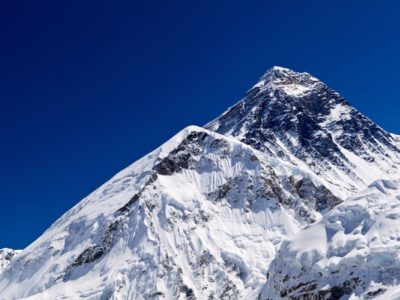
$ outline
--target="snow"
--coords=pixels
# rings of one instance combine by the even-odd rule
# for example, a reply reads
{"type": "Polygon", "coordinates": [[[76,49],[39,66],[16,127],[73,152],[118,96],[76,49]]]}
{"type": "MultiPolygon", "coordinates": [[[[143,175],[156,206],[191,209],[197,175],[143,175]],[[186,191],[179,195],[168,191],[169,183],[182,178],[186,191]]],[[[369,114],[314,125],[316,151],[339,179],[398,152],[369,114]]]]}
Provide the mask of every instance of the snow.
{"type": "Polygon", "coordinates": [[[296,235],[296,239],[290,244],[289,251],[297,254],[297,258],[301,258],[305,253],[309,254],[322,256],[326,255],[327,249],[327,245],[323,242],[327,240],[325,228],[318,222],[318,225],[310,226],[306,228],[301,231],[296,235]]]}
{"type": "Polygon", "coordinates": [[[0,249],[0,276],[5,269],[8,265],[15,257],[20,251],[21,250],[15,250],[8,248],[4,248],[0,249]]]}
{"type": "Polygon", "coordinates": [[[330,113],[326,119],[322,122],[319,124],[323,127],[328,127],[338,121],[349,120],[351,119],[351,113],[353,109],[347,105],[339,104],[340,105],[336,105],[330,109],[330,113]]]}
{"type": "Polygon", "coordinates": [[[289,97],[300,98],[307,95],[314,90],[317,86],[321,84],[316,78],[307,73],[298,73],[286,68],[275,66],[268,70],[252,88],[252,89],[256,88],[260,89],[259,93],[266,92],[273,93],[276,89],[284,93],[289,97]],[[304,84],[305,79],[310,84],[304,84]]]}
{"type": "MultiPolygon", "coordinates": [[[[282,247],[271,271],[275,274],[264,290],[265,297],[275,297],[273,283],[282,280],[278,278],[287,276],[291,278],[279,289],[284,290],[301,282],[309,282],[310,278],[318,286],[314,291],[310,290],[309,298],[327,285],[330,287],[343,285],[345,281],[355,278],[361,282],[350,289],[347,296],[363,299],[370,292],[378,289],[376,287],[378,283],[381,289],[389,292],[381,299],[394,299],[392,285],[397,283],[400,278],[400,181],[379,180],[370,185],[367,189],[352,197],[324,216],[322,220],[302,230],[282,247]]],[[[291,295],[306,297],[306,295],[295,289],[291,295]]]]}

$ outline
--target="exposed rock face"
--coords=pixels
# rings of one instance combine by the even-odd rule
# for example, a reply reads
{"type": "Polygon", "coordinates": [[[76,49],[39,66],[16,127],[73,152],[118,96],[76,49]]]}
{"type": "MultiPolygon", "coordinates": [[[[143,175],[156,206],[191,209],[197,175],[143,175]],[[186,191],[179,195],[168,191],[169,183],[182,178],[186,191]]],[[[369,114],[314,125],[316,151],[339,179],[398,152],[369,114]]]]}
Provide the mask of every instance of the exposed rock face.
{"type": "Polygon", "coordinates": [[[354,295],[370,298],[397,293],[391,288],[400,278],[399,256],[400,240],[397,207],[400,200],[397,181],[389,180],[378,181],[364,192],[359,192],[377,178],[397,178],[399,165],[399,137],[386,132],[351,107],[343,97],[309,74],[274,67],[265,74],[240,102],[203,128],[192,126],[183,130],[163,145],[116,175],[62,216],[38,239],[15,257],[11,250],[0,250],[0,261],[4,270],[0,275],[0,299],[170,299],[337,299],[354,295]]]}

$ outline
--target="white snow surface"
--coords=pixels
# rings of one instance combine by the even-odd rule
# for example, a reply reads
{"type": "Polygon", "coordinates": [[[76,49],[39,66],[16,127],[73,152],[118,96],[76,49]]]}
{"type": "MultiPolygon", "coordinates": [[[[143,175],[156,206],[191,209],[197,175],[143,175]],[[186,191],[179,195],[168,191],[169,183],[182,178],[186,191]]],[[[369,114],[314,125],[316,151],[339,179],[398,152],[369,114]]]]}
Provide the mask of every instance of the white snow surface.
{"type": "Polygon", "coordinates": [[[0,249],[0,277],[1,275],[1,274],[11,261],[20,251],[21,250],[15,250],[8,248],[4,248],[0,249]]]}

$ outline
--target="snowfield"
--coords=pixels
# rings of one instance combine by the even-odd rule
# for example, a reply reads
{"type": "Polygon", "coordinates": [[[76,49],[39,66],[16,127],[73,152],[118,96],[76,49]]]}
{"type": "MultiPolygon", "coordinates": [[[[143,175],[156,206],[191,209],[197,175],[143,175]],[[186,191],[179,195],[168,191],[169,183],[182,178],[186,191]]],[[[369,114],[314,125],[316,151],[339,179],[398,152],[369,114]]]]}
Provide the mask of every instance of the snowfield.
{"type": "Polygon", "coordinates": [[[43,235],[22,251],[7,249],[0,250],[0,300],[23,299],[269,299],[395,299],[400,297],[400,256],[398,250],[400,246],[400,137],[385,131],[348,104],[344,98],[308,73],[299,73],[280,67],[275,67],[266,72],[241,100],[203,128],[195,126],[187,127],[161,146],[116,175],[59,218],[43,235]]]}

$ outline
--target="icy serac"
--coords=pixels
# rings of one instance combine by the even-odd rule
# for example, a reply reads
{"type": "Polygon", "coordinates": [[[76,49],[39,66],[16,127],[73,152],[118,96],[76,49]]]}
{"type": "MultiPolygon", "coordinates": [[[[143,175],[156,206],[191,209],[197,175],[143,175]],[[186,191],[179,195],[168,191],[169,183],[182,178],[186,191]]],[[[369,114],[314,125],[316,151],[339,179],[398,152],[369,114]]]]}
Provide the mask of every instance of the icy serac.
{"type": "Polygon", "coordinates": [[[356,299],[399,299],[400,293],[400,181],[379,180],[370,185],[366,190],[336,207],[320,221],[304,229],[292,240],[284,242],[269,270],[271,276],[263,290],[261,299],[277,299],[282,298],[301,299],[346,299],[351,295],[356,299]]]}
{"type": "MultiPolygon", "coordinates": [[[[400,243],[395,226],[400,214],[396,214],[400,156],[399,137],[386,132],[352,107],[337,93],[307,73],[299,73],[275,66],[267,72],[242,100],[203,128],[190,125],[160,147],[116,175],[62,216],[40,237],[24,250],[6,261],[0,269],[0,299],[277,299],[319,296],[327,300],[340,293],[344,296],[382,294],[378,289],[396,282],[387,274],[396,274],[400,243]],[[383,271],[363,279],[359,276],[384,261],[383,271]],[[363,259],[368,259],[372,263],[361,265],[363,259]],[[351,263],[360,264],[352,270],[351,263]]],[[[391,288],[393,296],[398,290],[391,288]]]]}

